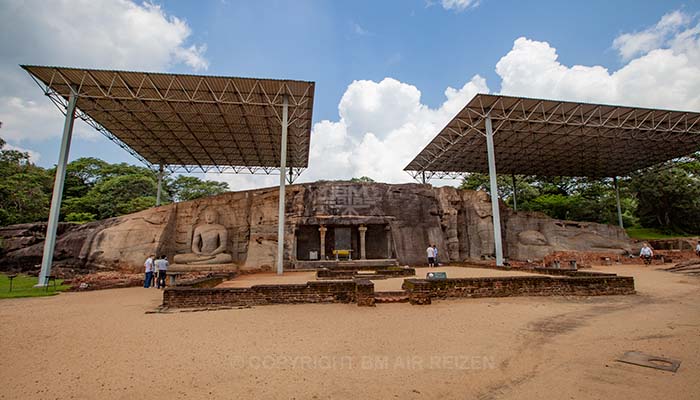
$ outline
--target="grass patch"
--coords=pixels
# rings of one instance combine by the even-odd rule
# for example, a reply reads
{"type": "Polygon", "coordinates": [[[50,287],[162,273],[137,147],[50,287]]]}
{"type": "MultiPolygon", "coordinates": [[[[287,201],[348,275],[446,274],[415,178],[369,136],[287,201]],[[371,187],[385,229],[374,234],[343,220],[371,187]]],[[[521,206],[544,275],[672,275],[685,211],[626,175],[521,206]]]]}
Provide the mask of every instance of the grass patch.
{"type": "Polygon", "coordinates": [[[47,289],[45,288],[36,288],[32,287],[37,283],[37,277],[19,274],[12,280],[12,291],[10,291],[10,280],[6,274],[0,274],[0,299],[5,298],[35,297],[48,296],[54,295],[71,287],[63,284],[63,279],[56,279],[56,286],[55,289],[52,282],[47,289]]]}
{"type": "Polygon", "coordinates": [[[652,228],[627,228],[626,231],[630,238],[643,240],[664,239],[682,238],[689,237],[694,237],[697,235],[672,234],[666,233],[660,230],[652,228]]]}

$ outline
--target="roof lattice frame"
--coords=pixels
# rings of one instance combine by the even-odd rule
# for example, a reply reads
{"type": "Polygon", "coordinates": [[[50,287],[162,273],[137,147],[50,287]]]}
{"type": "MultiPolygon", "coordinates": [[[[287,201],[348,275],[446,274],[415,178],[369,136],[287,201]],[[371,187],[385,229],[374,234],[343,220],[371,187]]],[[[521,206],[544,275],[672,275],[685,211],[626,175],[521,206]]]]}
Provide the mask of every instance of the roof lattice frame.
{"type": "Polygon", "coordinates": [[[477,94],[447,125],[404,169],[416,179],[425,173],[426,178],[460,177],[469,172],[488,173],[485,132],[485,121],[488,115],[492,121],[498,174],[606,177],[619,176],[672,159],[688,155],[700,150],[700,113],[547,100],[483,94],[477,94]]]}
{"type": "Polygon", "coordinates": [[[280,164],[281,118],[283,101],[287,96],[289,111],[287,164],[296,178],[308,165],[314,89],[314,82],[228,77],[104,70],[41,66],[23,66],[51,100],[64,112],[71,90],[77,95],[77,117],[83,120],[148,166],[163,165],[173,172],[177,171],[278,173],[280,164]]]}

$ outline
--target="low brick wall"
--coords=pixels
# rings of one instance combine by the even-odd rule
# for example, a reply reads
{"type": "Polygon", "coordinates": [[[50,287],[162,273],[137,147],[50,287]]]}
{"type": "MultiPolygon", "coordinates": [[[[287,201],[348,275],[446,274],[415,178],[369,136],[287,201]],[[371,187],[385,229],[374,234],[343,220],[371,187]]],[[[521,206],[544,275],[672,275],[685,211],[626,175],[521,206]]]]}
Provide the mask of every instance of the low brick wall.
{"type": "MultiPolygon", "coordinates": [[[[170,308],[192,308],[226,306],[246,306],[276,304],[305,303],[350,303],[356,301],[358,288],[355,281],[312,281],[305,284],[271,285],[259,285],[248,288],[210,288],[178,287],[166,288],[163,293],[163,306],[170,308]]],[[[365,297],[364,292],[369,290],[374,291],[374,285],[370,282],[371,288],[363,282],[361,291],[365,297]]]]}
{"type": "Polygon", "coordinates": [[[355,300],[359,306],[374,306],[375,302],[374,283],[368,280],[355,280],[356,288],[356,293],[355,300]]]}
{"type": "Polygon", "coordinates": [[[614,273],[599,272],[591,271],[584,271],[569,269],[543,268],[539,268],[535,268],[531,270],[523,271],[524,272],[530,272],[547,275],[566,276],[579,276],[577,277],[586,276],[602,277],[605,276],[618,276],[614,273]]]}
{"type": "Polygon", "coordinates": [[[407,291],[411,304],[430,304],[432,299],[457,298],[528,296],[548,296],[565,295],[586,296],[609,295],[626,295],[635,293],[633,277],[609,276],[514,276],[506,277],[465,278],[439,280],[409,279],[404,280],[403,288],[407,291]]]}

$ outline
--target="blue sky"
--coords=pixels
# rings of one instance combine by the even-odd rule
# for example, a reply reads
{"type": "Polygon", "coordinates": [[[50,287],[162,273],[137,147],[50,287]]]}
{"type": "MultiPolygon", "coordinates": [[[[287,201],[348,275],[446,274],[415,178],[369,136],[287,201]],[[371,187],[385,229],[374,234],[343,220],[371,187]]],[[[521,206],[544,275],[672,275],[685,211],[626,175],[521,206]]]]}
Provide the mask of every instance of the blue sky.
{"type": "MultiPolygon", "coordinates": [[[[437,3],[430,5],[423,0],[379,1],[214,1],[203,7],[197,1],[178,0],[162,2],[164,9],[185,18],[193,30],[192,42],[208,44],[206,55],[211,63],[207,73],[240,76],[281,77],[316,81],[317,95],[315,106],[316,120],[337,118],[337,104],[346,88],[353,80],[366,79],[378,81],[387,76],[412,84],[422,91],[424,104],[435,108],[444,100],[443,91],[448,86],[460,86],[473,74],[481,74],[497,91],[498,78],[494,70],[495,63],[511,49],[514,40],[521,36],[546,41],[559,50],[560,60],[566,64],[602,65],[615,70],[623,64],[611,46],[612,39],[622,32],[634,31],[655,23],[665,13],[678,9],[697,12],[699,2],[647,1],[592,1],[578,2],[556,1],[483,1],[476,7],[460,12],[445,10],[437,3]]],[[[187,72],[186,66],[177,66],[174,70],[187,72]]]]}
{"type": "MultiPolygon", "coordinates": [[[[366,175],[388,182],[411,181],[401,169],[477,91],[486,91],[509,94],[686,109],[700,109],[700,25],[698,19],[700,1],[507,1],[485,0],[475,3],[467,0],[339,1],[196,1],[176,0],[145,3],[122,0],[48,2],[0,0],[0,74],[0,119],[4,124],[0,134],[12,146],[33,152],[38,164],[50,167],[57,158],[61,116],[17,64],[25,63],[310,80],[316,81],[311,165],[301,181],[366,175]],[[449,7],[461,1],[467,8],[449,7]],[[65,15],[66,25],[56,24],[65,15]],[[445,97],[451,87],[453,99],[445,97]]],[[[70,157],[96,156],[111,161],[139,162],[122,150],[79,123],[70,157]]],[[[237,177],[210,175],[206,178],[228,181],[236,189],[275,184],[275,178],[243,176],[237,177]]]]}

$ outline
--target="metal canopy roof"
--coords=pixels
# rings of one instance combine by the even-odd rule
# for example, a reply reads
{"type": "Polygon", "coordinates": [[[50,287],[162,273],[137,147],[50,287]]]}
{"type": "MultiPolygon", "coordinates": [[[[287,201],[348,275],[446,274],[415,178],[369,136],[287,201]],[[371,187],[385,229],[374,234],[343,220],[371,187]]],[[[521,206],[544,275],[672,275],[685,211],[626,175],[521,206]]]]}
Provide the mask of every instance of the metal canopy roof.
{"type": "Polygon", "coordinates": [[[662,110],[481,94],[477,94],[415,158],[405,169],[416,178],[424,173],[428,177],[457,177],[466,172],[488,173],[485,121],[488,115],[492,121],[497,173],[505,174],[606,177],[623,176],[636,170],[675,158],[688,155],[700,150],[700,113],[662,110]]]}
{"type": "Polygon", "coordinates": [[[149,166],[160,164],[171,170],[235,172],[277,172],[280,165],[280,152],[282,109],[285,94],[288,100],[289,110],[287,164],[297,176],[308,164],[314,90],[315,82],[123,71],[23,65],[25,69],[64,113],[66,104],[72,87],[77,97],[78,116],[149,166]]]}

